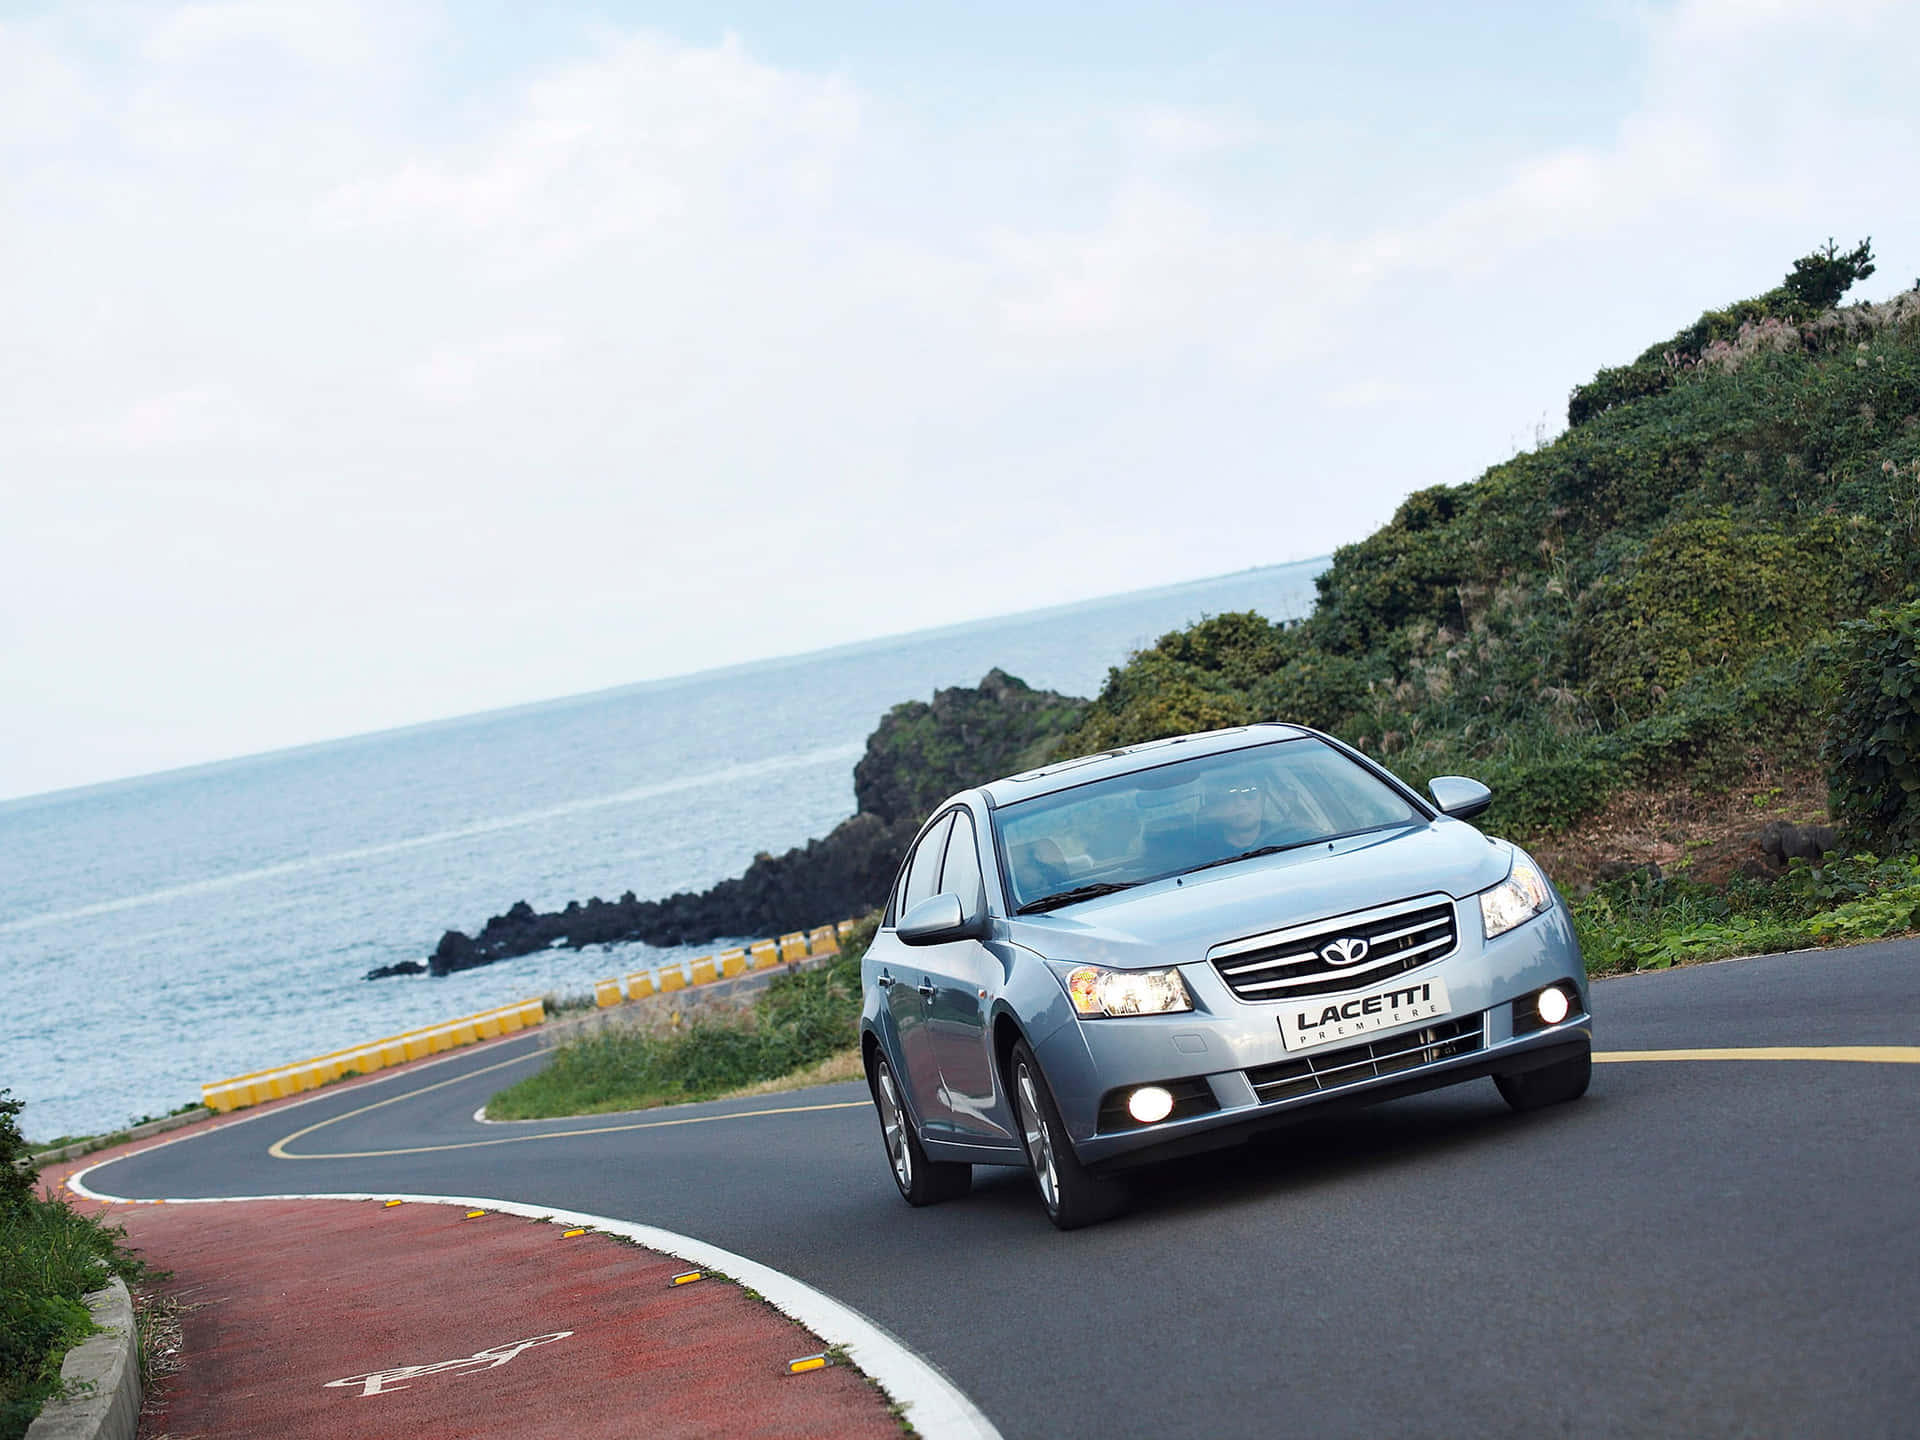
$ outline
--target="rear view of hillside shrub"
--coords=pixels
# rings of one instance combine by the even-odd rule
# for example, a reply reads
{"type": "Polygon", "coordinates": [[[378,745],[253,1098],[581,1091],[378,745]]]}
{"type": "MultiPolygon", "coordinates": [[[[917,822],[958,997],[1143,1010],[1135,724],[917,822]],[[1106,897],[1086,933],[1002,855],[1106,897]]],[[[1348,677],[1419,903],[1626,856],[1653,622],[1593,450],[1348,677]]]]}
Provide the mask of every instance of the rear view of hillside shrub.
{"type": "Polygon", "coordinates": [[[1833,814],[1855,840],[1883,853],[1920,847],[1920,600],[1873,610],[1866,619],[1840,626],[1832,680],[1837,697],[1824,748],[1833,814]]]}

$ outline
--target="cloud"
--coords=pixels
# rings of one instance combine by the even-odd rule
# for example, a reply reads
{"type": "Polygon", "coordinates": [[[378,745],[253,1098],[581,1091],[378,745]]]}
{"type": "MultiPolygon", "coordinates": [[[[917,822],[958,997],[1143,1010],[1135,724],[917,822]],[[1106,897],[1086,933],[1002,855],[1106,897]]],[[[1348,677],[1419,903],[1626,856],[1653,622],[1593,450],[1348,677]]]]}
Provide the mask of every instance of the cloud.
{"type": "Polygon", "coordinates": [[[577,25],[530,59],[449,75],[449,39],[474,20],[427,5],[214,4],[67,10],[0,26],[0,327],[1,609],[46,619],[9,632],[0,726],[22,742],[0,761],[0,793],[620,682],[1323,551],[1363,533],[1414,487],[1469,478],[1584,378],[1718,302],[1767,284],[1826,233],[1880,237],[1888,273],[1908,273],[1920,206],[1901,182],[1920,148],[1907,56],[1920,51],[1912,7],[1684,5],[1643,17],[1637,100],[1577,142],[1454,161],[1418,206],[1395,192],[1406,136],[1326,152],[1272,142],[1309,124],[1284,95],[1226,93],[1200,106],[1168,100],[1151,74],[1116,102],[983,92],[957,119],[902,82],[773,62],[747,38],[694,44],[657,31],[577,25]]]}

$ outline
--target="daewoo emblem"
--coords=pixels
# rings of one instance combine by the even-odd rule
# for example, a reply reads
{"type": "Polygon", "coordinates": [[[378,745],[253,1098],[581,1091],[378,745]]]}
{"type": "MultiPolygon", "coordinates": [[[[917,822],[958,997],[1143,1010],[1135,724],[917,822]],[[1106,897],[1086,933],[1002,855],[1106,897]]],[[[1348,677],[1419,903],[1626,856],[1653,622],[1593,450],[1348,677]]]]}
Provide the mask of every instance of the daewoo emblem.
{"type": "Polygon", "coordinates": [[[1366,958],[1369,952],[1369,943],[1365,938],[1351,937],[1333,941],[1321,950],[1321,958],[1331,965],[1342,966],[1352,965],[1366,958]]]}

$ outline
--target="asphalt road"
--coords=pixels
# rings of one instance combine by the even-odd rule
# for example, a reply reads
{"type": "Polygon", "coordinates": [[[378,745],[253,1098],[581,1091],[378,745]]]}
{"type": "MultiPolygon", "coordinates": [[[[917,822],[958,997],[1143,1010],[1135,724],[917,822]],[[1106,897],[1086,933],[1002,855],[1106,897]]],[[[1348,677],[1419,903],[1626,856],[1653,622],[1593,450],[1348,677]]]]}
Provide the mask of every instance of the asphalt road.
{"type": "MultiPolygon", "coordinates": [[[[1285,1134],[1283,1140],[1147,1172],[1126,1218],[1064,1236],[1048,1226],[1025,1173],[980,1168],[970,1198],[913,1212],[894,1193],[863,1086],[841,1085],[754,1101],[561,1122],[481,1126],[471,1117],[494,1089],[536,1064],[533,1041],[515,1041],[114,1162],[89,1175],[90,1187],[131,1198],[345,1191],[433,1192],[546,1203],[665,1226],[776,1266],[861,1309],[943,1368],[1008,1436],[1913,1435],[1920,1433],[1920,1064],[1664,1060],[1599,1065],[1586,1099],[1527,1117],[1512,1116],[1486,1079],[1285,1134]]],[[[1598,983],[1593,1003],[1599,1052],[1722,1047],[1920,1045],[1920,941],[1745,961],[1598,983]]]]}

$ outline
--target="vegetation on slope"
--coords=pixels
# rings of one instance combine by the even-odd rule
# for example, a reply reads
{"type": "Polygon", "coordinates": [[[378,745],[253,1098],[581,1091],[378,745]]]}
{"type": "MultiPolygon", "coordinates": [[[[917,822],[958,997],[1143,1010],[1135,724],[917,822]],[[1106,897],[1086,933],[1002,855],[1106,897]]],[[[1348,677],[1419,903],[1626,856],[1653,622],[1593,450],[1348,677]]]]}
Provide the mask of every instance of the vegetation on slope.
{"type": "Polygon", "coordinates": [[[1725,786],[1755,764],[1811,770],[1821,762],[1843,623],[1920,594],[1920,291],[1880,304],[1814,312],[1811,307],[1872,267],[1867,248],[1807,257],[1778,291],[1709,316],[1658,350],[1663,382],[1575,402],[1576,423],[1551,445],[1495,466],[1474,482],[1415,492],[1381,531],[1336,553],[1311,618],[1292,626],[1230,613],[1171,634],[1112,671],[1085,723],[1058,748],[1064,754],[1269,717],[1300,720],[1351,739],[1416,784],[1450,771],[1477,775],[1496,789],[1490,825],[1521,837],[1552,832],[1595,810],[1625,787],[1725,786]]]}
{"type": "Polygon", "coordinates": [[[0,1089],[0,1440],[22,1436],[47,1399],[60,1391],[60,1362],[69,1349],[95,1331],[82,1297],[105,1284],[110,1273],[131,1280],[141,1278],[145,1268],[119,1246],[125,1232],[103,1226],[60,1201],[41,1198],[37,1189],[38,1175],[15,1122],[22,1105],[0,1089]]]}

